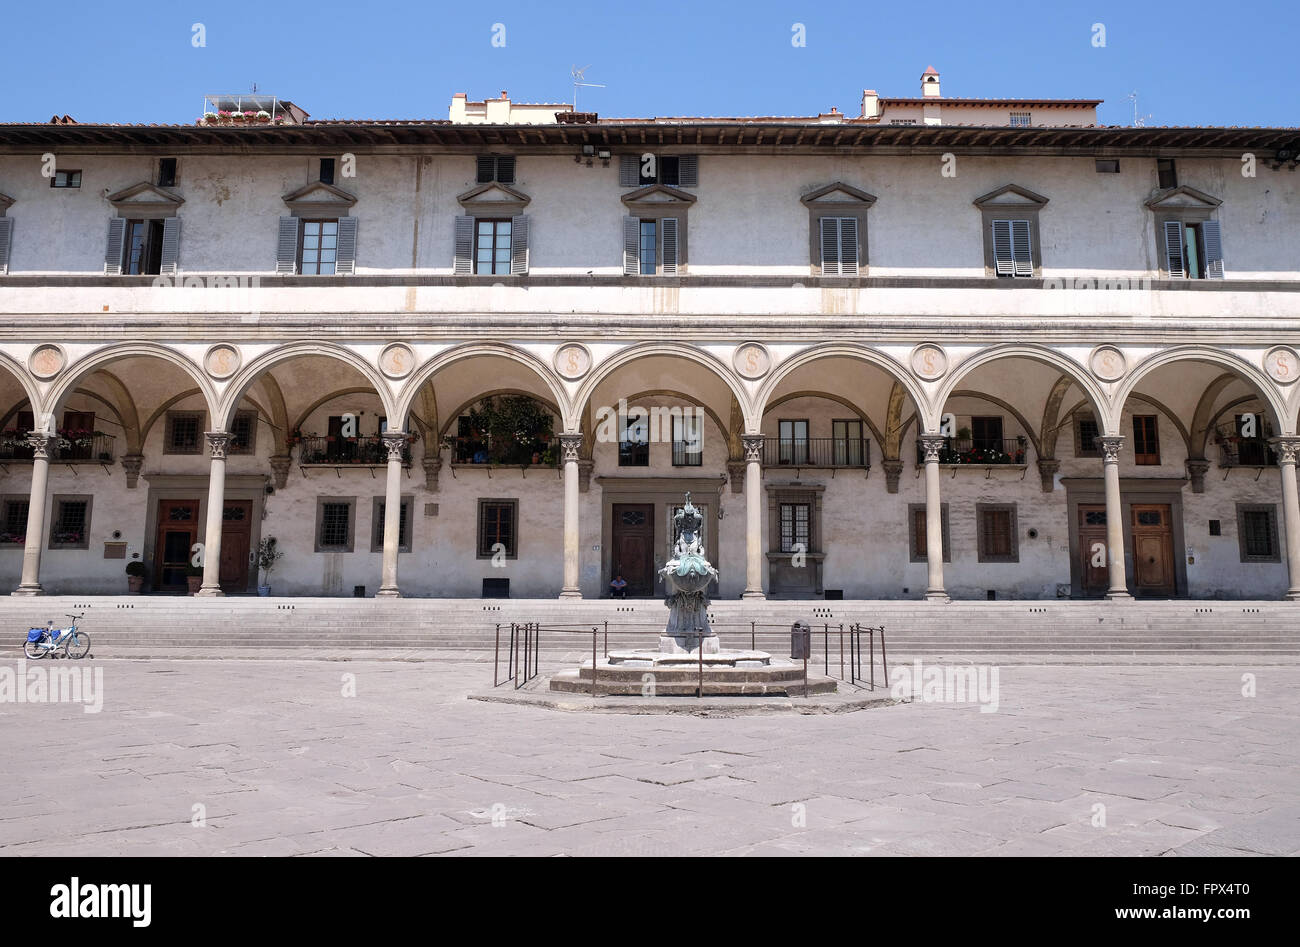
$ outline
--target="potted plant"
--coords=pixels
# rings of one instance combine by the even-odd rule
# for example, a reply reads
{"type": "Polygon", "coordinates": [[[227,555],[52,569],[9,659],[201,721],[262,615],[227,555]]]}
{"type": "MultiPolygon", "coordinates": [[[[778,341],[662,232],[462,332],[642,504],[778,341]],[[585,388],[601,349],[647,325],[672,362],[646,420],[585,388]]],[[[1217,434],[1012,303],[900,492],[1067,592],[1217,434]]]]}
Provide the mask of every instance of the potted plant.
{"type": "Polygon", "coordinates": [[[194,565],[191,561],[185,565],[185,572],[188,594],[194,595],[200,590],[203,580],[203,567],[194,565]]]}
{"type": "Polygon", "coordinates": [[[271,119],[270,113],[264,110],[260,110],[255,113],[256,122],[261,123],[269,123],[271,119]]]}
{"type": "Polygon", "coordinates": [[[133,560],[128,562],[125,568],[125,572],[128,578],[128,589],[131,594],[137,594],[141,593],[144,581],[147,574],[147,570],[145,564],[139,560],[133,560]]]}
{"type": "Polygon", "coordinates": [[[259,543],[257,553],[257,563],[264,580],[258,584],[258,595],[264,597],[269,596],[271,590],[269,582],[269,577],[279,559],[285,554],[277,548],[277,540],[275,536],[263,538],[259,543]]]}

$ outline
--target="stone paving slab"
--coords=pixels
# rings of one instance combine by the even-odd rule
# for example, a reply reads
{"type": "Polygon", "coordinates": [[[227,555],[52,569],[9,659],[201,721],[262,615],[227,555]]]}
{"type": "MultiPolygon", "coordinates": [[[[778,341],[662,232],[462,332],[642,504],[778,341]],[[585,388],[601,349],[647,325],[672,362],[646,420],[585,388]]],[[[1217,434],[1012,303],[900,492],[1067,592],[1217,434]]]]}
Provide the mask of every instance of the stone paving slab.
{"type": "MultiPolygon", "coordinates": [[[[83,664],[103,671],[103,710],[89,714],[77,703],[0,703],[0,855],[290,855],[319,857],[407,855],[1087,855],[1300,855],[1300,774],[1294,724],[1300,717],[1300,667],[1258,665],[1239,654],[1224,664],[1164,666],[1009,666],[1002,669],[997,712],[985,712],[975,703],[913,702],[868,713],[734,717],[540,712],[535,708],[465,699],[490,680],[491,669],[476,661],[306,660],[96,660],[83,664]],[[1242,674],[1255,673],[1256,697],[1243,696],[1242,674]]],[[[0,674],[18,663],[0,659],[0,674]]]]}

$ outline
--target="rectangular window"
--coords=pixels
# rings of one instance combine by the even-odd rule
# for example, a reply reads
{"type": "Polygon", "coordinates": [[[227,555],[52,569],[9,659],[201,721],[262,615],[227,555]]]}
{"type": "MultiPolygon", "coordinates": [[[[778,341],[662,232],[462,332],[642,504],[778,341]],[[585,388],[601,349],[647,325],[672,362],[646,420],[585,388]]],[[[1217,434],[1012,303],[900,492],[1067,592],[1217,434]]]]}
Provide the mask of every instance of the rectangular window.
{"type": "Polygon", "coordinates": [[[673,466],[702,466],[702,427],[700,414],[692,412],[684,415],[672,414],[673,466]]]}
{"type": "Polygon", "coordinates": [[[996,219],[991,222],[992,232],[992,250],[995,274],[999,277],[1018,278],[1028,278],[1034,275],[1032,243],[1032,225],[1029,219],[996,219]]]}
{"type": "Polygon", "coordinates": [[[477,557],[481,559],[489,559],[499,554],[504,554],[507,559],[517,558],[517,522],[518,500],[481,499],[479,503],[477,557]]]}
{"type": "Polygon", "coordinates": [[[319,179],[321,183],[332,185],[335,183],[335,158],[321,158],[319,165],[319,179]]]}
{"type": "MultiPolygon", "coordinates": [[[[910,562],[923,562],[927,560],[927,519],[926,506],[922,504],[908,504],[910,558],[910,562]]],[[[951,554],[949,536],[949,512],[947,503],[942,503],[940,508],[943,552],[943,562],[951,561],[951,554]]]]}
{"type": "Polygon", "coordinates": [[[1095,159],[1095,169],[1097,173],[1120,173],[1120,163],[1118,159],[1095,159]]]}
{"type": "Polygon", "coordinates": [[[1158,186],[1161,189],[1168,189],[1178,187],[1175,163],[1175,159],[1157,158],[1158,186]]]}
{"type": "Polygon", "coordinates": [[[201,412],[168,412],[166,421],[164,454],[197,454],[202,452],[202,432],[204,416],[201,412]]]}
{"type": "Polygon", "coordinates": [[[810,522],[811,518],[811,506],[807,503],[779,503],[781,552],[807,552],[811,550],[810,522]]]}
{"type": "MultiPolygon", "coordinates": [[[[376,497],[373,504],[372,523],[372,552],[383,552],[386,512],[386,500],[382,497],[376,497]]],[[[399,526],[399,552],[411,552],[410,538],[412,530],[413,498],[405,497],[401,500],[399,526]]]]}
{"type": "Polygon", "coordinates": [[[861,420],[832,420],[833,461],[835,466],[866,466],[866,447],[861,420]]]}
{"type": "Polygon", "coordinates": [[[1133,415],[1135,464],[1140,465],[1160,465],[1157,420],[1156,416],[1145,416],[1133,415]]]}
{"type": "Polygon", "coordinates": [[[324,497],[318,498],[316,552],[353,552],[355,498],[324,497]]]}
{"type": "Polygon", "coordinates": [[[80,188],[82,171],[78,170],[57,170],[51,178],[51,187],[56,188],[80,188]]]}
{"type": "Polygon", "coordinates": [[[158,186],[163,187],[174,187],[177,182],[177,178],[178,158],[170,157],[172,158],[160,158],[158,168],[158,186]]]}
{"type": "Polygon", "coordinates": [[[159,219],[142,220],[138,219],[128,219],[125,225],[122,270],[122,275],[156,275],[160,273],[163,245],[163,221],[159,219]]]}
{"type": "Polygon", "coordinates": [[[25,545],[29,503],[29,499],[21,496],[4,497],[0,507],[0,546],[21,546],[25,545]]]}
{"type": "Polygon", "coordinates": [[[1018,562],[1018,543],[1015,505],[993,504],[977,504],[978,562],[1018,562]]]}
{"type": "Polygon", "coordinates": [[[51,549],[88,549],[91,506],[91,498],[87,496],[54,496],[53,513],[49,545],[51,549]]]}
{"type": "Polygon", "coordinates": [[[477,218],[475,224],[474,273],[482,275],[509,275],[511,271],[511,218],[491,219],[477,218]]]}
{"type": "Polygon", "coordinates": [[[809,422],[805,419],[791,419],[778,421],[778,463],[785,465],[806,465],[808,461],[809,437],[809,422]]]}
{"type": "Polygon", "coordinates": [[[1220,226],[1217,220],[1193,221],[1171,219],[1163,221],[1162,227],[1165,250],[1166,269],[1170,278],[1209,279],[1223,279],[1225,275],[1224,258],[1220,226]]]}
{"type": "Polygon", "coordinates": [[[334,275],[337,261],[338,231],[338,219],[302,220],[299,254],[299,273],[306,275],[334,275]]]}
{"type": "Polygon", "coordinates": [[[1075,423],[1075,457],[1100,457],[1100,450],[1096,440],[1099,435],[1099,427],[1094,417],[1090,415],[1077,415],[1075,423]]]}
{"type": "Polygon", "coordinates": [[[620,417],[619,466],[649,466],[649,431],[648,414],[644,411],[635,409],[620,417]]]}
{"type": "Polygon", "coordinates": [[[476,157],[476,180],[479,184],[495,182],[505,184],[515,184],[515,157],[506,155],[486,155],[476,157]]]}
{"type": "Polygon", "coordinates": [[[233,454],[240,454],[245,455],[255,453],[256,426],[257,418],[256,411],[243,410],[237,411],[231,427],[231,437],[228,443],[228,453],[233,454]]]}
{"type": "Polygon", "coordinates": [[[857,275],[859,271],[859,254],[858,219],[853,217],[819,217],[821,246],[821,275],[857,275]]]}
{"type": "Polygon", "coordinates": [[[1010,112],[1010,127],[1031,127],[1031,112],[1010,112]]]}
{"type": "Polygon", "coordinates": [[[1276,506],[1269,504],[1237,504],[1240,557],[1241,562],[1280,562],[1280,554],[1276,516],[1276,506]]]}
{"type": "Polygon", "coordinates": [[[999,416],[976,416],[971,418],[972,447],[977,450],[993,450],[1004,451],[1003,426],[1003,418],[999,416]]]}
{"type": "Polygon", "coordinates": [[[657,220],[640,220],[640,247],[639,254],[641,275],[655,275],[657,271],[658,254],[657,249],[657,220]]]}

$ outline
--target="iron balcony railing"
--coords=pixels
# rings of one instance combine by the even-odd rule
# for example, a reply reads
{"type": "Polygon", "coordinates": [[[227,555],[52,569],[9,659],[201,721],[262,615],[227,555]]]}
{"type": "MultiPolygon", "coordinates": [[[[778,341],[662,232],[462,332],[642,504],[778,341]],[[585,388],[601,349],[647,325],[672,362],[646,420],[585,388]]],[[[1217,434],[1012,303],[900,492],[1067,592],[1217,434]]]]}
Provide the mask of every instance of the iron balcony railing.
{"type": "Polygon", "coordinates": [[[1277,455],[1264,437],[1242,437],[1235,435],[1226,435],[1220,440],[1220,467],[1255,466],[1277,466],[1278,461],[1277,455]]]}
{"type": "MultiPolygon", "coordinates": [[[[51,437],[49,453],[51,459],[63,463],[112,463],[115,458],[115,437],[100,433],[66,433],[51,437]]],[[[14,461],[33,460],[35,451],[27,441],[27,433],[10,433],[0,434],[0,461],[14,461]]]]}
{"type": "MultiPolygon", "coordinates": [[[[945,438],[939,457],[939,463],[946,465],[975,465],[1026,464],[1028,455],[1028,441],[1023,438],[997,439],[973,438],[945,438]]],[[[917,466],[925,465],[925,454],[923,444],[918,440],[916,447],[917,466]]]]}
{"type": "Polygon", "coordinates": [[[559,451],[553,442],[540,440],[525,443],[520,441],[503,439],[498,441],[490,437],[457,436],[445,439],[451,449],[452,463],[470,465],[477,464],[492,465],[557,467],[559,451]]]}
{"type": "Polygon", "coordinates": [[[789,466],[835,468],[842,467],[866,469],[870,467],[870,440],[866,438],[837,438],[833,437],[797,438],[765,437],[763,447],[763,467],[774,467],[789,466]]]}
{"type": "MultiPolygon", "coordinates": [[[[312,435],[302,437],[298,443],[298,462],[302,465],[386,465],[388,461],[387,447],[380,436],[359,436],[353,437],[312,435]]],[[[403,449],[402,464],[411,464],[411,449],[409,443],[403,449]]]]}

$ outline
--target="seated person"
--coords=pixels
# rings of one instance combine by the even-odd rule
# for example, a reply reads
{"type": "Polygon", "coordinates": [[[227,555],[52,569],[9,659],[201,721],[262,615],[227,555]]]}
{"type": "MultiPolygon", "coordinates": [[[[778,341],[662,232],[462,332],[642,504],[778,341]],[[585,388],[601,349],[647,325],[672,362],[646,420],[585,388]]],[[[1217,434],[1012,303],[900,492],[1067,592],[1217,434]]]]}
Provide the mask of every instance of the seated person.
{"type": "Polygon", "coordinates": [[[621,576],[621,572],[616,572],[610,583],[611,597],[620,598],[626,598],[627,581],[621,576]]]}

